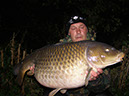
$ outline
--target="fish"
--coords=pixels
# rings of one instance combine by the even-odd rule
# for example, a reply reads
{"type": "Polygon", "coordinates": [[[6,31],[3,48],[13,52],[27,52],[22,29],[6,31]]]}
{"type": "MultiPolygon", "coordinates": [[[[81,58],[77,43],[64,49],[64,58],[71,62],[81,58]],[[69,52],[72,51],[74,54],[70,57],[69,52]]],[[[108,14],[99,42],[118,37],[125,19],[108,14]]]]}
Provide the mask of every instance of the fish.
{"type": "Polygon", "coordinates": [[[14,74],[17,75],[17,79],[16,79],[19,85],[22,85],[24,77],[25,74],[30,75],[34,75],[35,79],[42,85],[46,87],[52,88],[55,90],[52,90],[49,94],[49,96],[53,96],[59,91],[64,94],[68,89],[76,88],[89,85],[88,84],[88,82],[90,78],[90,73],[92,70],[96,72],[97,72],[97,68],[101,68],[102,69],[115,64],[122,61],[125,54],[121,51],[120,51],[109,45],[105,43],[94,41],[85,40],[83,41],[75,42],[71,42],[58,44],[48,45],[36,50],[36,51],[33,52],[28,56],[20,63],[14,68],[14,74]],[[88,74],[85,73],[88,72],[88,74]]]}

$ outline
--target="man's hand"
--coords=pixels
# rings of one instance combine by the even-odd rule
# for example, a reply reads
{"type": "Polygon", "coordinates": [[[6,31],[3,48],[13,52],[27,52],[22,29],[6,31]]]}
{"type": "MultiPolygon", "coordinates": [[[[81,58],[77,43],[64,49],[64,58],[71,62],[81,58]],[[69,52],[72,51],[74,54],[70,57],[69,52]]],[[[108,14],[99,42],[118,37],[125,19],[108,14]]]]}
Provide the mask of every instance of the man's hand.
{"type": "Polygon", "coordinates": [[[102,72],[103,74],[103,70],[99,68],[96,70],[99,72],[96,72],[92,70],[91,72],[90,81],[95,80],[96,80],[97,77],[98,79],[98,74],[99,76],[102,72]]]}

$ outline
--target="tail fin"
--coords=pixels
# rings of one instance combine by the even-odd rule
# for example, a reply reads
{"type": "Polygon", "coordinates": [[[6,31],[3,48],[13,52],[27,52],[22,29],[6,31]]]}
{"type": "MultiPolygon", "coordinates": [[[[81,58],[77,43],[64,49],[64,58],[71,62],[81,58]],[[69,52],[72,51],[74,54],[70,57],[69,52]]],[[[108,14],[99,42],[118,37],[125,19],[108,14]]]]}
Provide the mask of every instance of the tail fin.
{"type": "Polygon", "coordinates": [[[22,85],[25,73],[29,70],[30,70],[31,67],[34,66],[33,59],[35,57],[30,56],[30,57],[24,59],[21,63],[17,64],[14,68],[14,73],[13,71],[14,75],[17,75],[17,78],[16,79],[19,85],[22,85]]]}
{"type": "Polygon", "coordinates": [[[26,70],[22,70],[23,68],[23,64],[19,63],[18,64],[14,66],[13,70],[13,74],[16,75],[17,75],[16,82],[21,86],[23,81],[24,75],[26,70]]]}
{"type": "MultiPolygon", "coordinates": [[[[29,70],[32,71],[30,69],[33,65],[34,67],[34,64],[30,62],[24,62],[24,63],[16,65],[14,68],[14,75],[18,75],[17,76],[16,80],[20,86],[22,85],[25,73],[29,70]]],[[[32,73],[31,71],[30,73],[32,73]]]]}
{"type": "Polygon", "coordinates": [[[20,70],[16,79],[16,80],[20,86],[22,85],[24,77],[26,70],[20,70]]]}

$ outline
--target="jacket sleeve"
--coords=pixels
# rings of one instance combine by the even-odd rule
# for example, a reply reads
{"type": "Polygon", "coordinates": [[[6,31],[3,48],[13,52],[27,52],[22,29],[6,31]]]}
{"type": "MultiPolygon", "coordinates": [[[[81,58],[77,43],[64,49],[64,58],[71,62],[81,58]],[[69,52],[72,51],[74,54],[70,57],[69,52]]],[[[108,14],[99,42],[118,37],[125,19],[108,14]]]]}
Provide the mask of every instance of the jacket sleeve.
{"type": "Polygon", "coordinates": [[[97,92],[101,92],[105,90],[110,87],[110,83],[111,79],[110,74],[110,69],[108,68],[106,69],[104,69],[103,73],[99,75],[97,79],[92,81],[89,81],[89,83],[87,87],[87,89],[95,93],[97,92]]]}

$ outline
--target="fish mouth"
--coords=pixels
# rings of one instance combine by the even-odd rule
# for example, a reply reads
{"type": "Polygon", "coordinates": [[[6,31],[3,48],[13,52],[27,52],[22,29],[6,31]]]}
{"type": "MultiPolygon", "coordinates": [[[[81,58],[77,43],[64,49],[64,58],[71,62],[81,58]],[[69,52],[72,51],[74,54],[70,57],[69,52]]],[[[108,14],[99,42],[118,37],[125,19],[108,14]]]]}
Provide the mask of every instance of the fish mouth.
{"type": "Polygon", "coordinates": [[[119,60],[118,58],[118,61],[123,61],[125,55],[122,51],[118,56],[119,60]]]}

